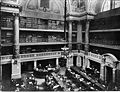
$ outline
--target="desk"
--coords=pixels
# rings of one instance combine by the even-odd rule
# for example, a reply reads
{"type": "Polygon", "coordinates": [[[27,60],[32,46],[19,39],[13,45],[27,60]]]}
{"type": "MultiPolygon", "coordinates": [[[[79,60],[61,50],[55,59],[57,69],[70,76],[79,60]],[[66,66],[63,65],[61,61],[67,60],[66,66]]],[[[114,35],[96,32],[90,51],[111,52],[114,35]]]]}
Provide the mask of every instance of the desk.
{"type": "Polygon", "coordinates": [[[65,91],[67,90],[66,83],[64,83],[58,78],[56,73],[52,72],[54,73],[51,73],[52,75],[58,83],[60,86],[64,88],[64,92],[65,91]]]}
{"type": "Polygon", "coordinates": [[[91,78],[92,77],[87,76],[84,72],[80,71],[81,70],[77,67],[71,67],[71,69],[81,75],[85,78],[93,83],[102,90],[105,90],[105,88],[100,84],[91,78]]]}
{"type": "Polygon", "coordinates": [[[67,70],[67,72],[66,72],[68,76],[68,78],[72,79],[72,81],[74,81],[78,87],[84,87],[85,90],[87,91],[87,90],[91,91],[95,91],[95,89],[91,89],[92,85],[87,84],[89,80],[88,80],[82,76],[81,76],[78,78],[74,76],[71,72],[67,70]],[[82,81],[80,81],[81,78],[85,79],[82,81]],[[85,86],[82,86],[83,85],[85,86]]]}
{"type": "Polygon", "coordinates": [[[45,77],[48,73],[48,71],[42,71],[44,70],[38,71],[34,70],[34,76],[38,78],[45,77]]]}

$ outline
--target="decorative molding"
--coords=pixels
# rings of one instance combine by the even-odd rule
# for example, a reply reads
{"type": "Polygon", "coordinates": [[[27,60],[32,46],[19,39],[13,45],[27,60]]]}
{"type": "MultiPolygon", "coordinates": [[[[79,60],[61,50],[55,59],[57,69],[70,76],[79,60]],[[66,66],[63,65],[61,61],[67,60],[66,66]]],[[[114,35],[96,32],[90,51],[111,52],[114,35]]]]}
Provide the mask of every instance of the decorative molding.
{"type": "Polygon", "coordinates": [[[1,0],[1,2],[9,4],[13,4],[17,5],[19,0],[1,0]]]}
{"type": "Polygon", "coordinates": [[[32,2],[34,2],[34,0],[28,0],[26,1],[22,2],[24,1],[21,2],[22,6],[21,4],[22,8],[22,12],[19,14],[22,16],[29,17],[33,17],[45,19],[50,19],[59,20],[63,20],[63,15],[62,11],[64,11],[60,9],[62,9],[61,6],[60,2],[61,4],[60,0],[58,3],[56,0],[49,0],[49,8],[47,7],[41,7],[40,5],[40,1],[39,0],[35,1],[37,2],[33,4],[32,2]],[[58,10],[52,11],[57,8],[53,8],[56,7],[58,8],[56,9],[58,10]],[[55,5],[52,5],[53,2],[55,5]]]}

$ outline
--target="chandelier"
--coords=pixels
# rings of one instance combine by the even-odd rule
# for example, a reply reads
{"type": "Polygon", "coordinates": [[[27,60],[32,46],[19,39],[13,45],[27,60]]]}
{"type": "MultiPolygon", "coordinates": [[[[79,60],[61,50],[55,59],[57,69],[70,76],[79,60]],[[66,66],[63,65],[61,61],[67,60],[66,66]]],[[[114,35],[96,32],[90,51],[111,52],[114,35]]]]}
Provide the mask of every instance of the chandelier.
{"type": "Polygon", "coordinates": [[[71,53],[68,47],[64,46],[65,47],[61,48],[63,52],[61,53],[61,57],[65,59],[71,58],[73,55],[73,53],[71,53]]]}

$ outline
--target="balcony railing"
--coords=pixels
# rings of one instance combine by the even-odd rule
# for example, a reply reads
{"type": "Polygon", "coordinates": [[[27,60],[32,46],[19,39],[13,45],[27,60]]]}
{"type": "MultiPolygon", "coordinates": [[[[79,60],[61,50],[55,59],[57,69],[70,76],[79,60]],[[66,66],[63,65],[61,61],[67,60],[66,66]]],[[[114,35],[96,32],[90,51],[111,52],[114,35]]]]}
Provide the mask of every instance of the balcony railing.
{"type": "MultiPolygon", "coordinates": [[[[40,60],[38,59],[52,58],[56,58],[54,57],[58,58],[56,57],[61,57],[61,55],[62,51],[55,51],[53,52],[48,52],[34,53],[24,54],[20,54],[20,60],[24,61],[27,60],[37,59],[40,60]]],[[[93,60],[101,61],[102,59],[102,55],[97,54],[90,52],[88,54],[88,59],[95,59],[93,60]]],[[[4,62],[10,62],[12,59],[12,55],[4,55],[6,56],[1,56],[1,61],[4,62]]],[[[86,52],[81,50],[80,52],[83,57],[84,54],[86,52]]],[[[76,54],[79,52],[76,50],[71,51],[74,53],[72,54],[76,54]]]]}
{"type": "Polygon", "coordinates": [[[28,59],[34,58],[38,58],[51,57],[60,57],[61,55],[61,51],[57,51],[55,52],[48,52],[36,53],[22,54],[20,55],[20,59],[27,59],[30,58],[28,59]]]}
{"type": "Polygon", "coordinates": [[[106,45],[119,45],[120,47],[120,41],[107,40],[101,40],[97,39],[96,41],[96,39],[92,39],[91,38],[90,43],[94,43],[106,45]]]}

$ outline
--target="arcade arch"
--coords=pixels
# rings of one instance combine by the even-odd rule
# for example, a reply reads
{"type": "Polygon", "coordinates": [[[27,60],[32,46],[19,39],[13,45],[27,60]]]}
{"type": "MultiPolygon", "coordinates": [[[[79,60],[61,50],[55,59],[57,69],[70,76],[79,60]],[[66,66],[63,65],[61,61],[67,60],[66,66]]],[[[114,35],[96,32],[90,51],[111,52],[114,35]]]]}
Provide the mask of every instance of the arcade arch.
{"type": "Polygon", "coordinates": [[[105,83],[109,84],[111,82],[115,82],[115,77],[116,73],[115,75],[116,70],[116,66],[117,67],[115,62],[119,60],[114,56],[114,55],[110,53],[107,53],[102,55],[103,57],[104,58],[102,64],[101,62],[102,67],[105,67],[100,69],[103,69],[101,70],[103,74],[102,73],[103,79],[105,82],[105,83]]]}

